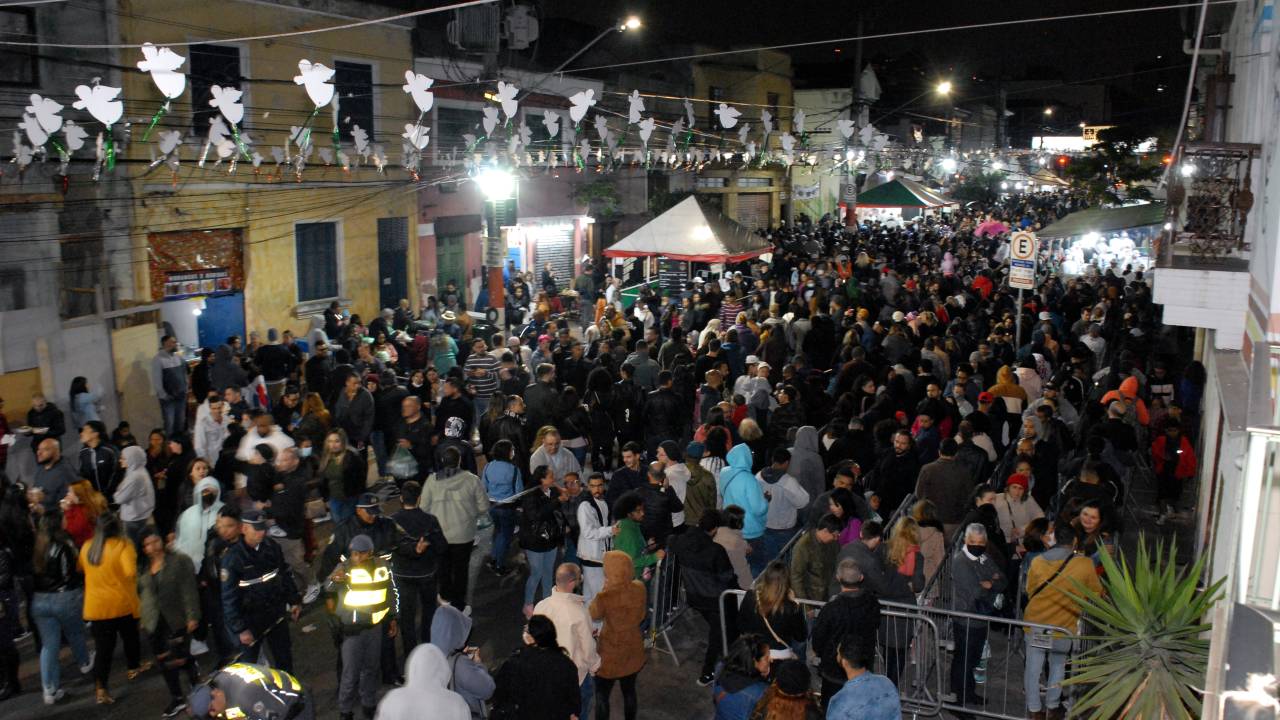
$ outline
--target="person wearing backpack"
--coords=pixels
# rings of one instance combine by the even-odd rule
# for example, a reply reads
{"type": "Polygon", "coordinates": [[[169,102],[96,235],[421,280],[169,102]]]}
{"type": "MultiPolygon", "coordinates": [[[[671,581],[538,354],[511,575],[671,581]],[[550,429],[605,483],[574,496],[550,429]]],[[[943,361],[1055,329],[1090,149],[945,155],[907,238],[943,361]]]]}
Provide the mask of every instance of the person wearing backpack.
{"type": "Polygon", "coordinates": [[[485,702],[492,697],[496,687],[494,680],[480,659],[479,647],[467,646],[473,624],[472,619],[451,605],[443,605],[436,612],[431,624],[430,643],[442,651],[450,668],[450,680],[447,689],[460,695],[468,704],[472,718],[485,718],[485,702]]]}

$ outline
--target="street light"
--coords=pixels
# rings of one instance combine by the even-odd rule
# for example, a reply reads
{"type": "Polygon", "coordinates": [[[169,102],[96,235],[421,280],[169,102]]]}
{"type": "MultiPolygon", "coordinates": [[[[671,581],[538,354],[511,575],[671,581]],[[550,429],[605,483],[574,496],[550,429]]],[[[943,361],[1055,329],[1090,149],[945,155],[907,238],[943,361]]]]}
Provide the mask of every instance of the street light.
{"type": "Polygon", "coordinates": [[[947,80],[939,83],[936,88],[936,92],[942,95],[948,95],[951,91],[953,86],[951,81],[947,80]]]}
{"type": "Polygon", "coordinates": [[[941,166],[944,171],[948,173],[952,173],[955,172],[958,166],[956,160],[952,158],[946,158],[941,161],[941,166]]]}
{"type": "Polygon", "coordinates": [[[618,29],[620,33],[627,30],[634,30],[638,29],[643,25],[639,17],[632,15],[625,19],[620,25],[618,29]]]}
{"type": "Polygon", "coordinates": [[[496,168],[486,168],[476,175],[475,182],[488,201],[495,203],[512,198],[515,187],[515,176],[508,171],[496,168]]]}
{"type": "Polygon", "coordinates": [[[488,273],[489,306],[499,311],[498,325],[502,326],[505,303],[501,258],[505,253],[502,243],[501,229],[498,224],[498,204],[510,200],[514,195],[516,187],[516,176],[508,170],[496,167],[486,167],[475,175],[474,181],[486,199],[485,207],[486,215],[486,235],[483,257],[488,273]]]}
{"type": "Polygon", "coordinates": [[[1045,107],[1043,113],[1046,116],[1052,116],[1053,114],[1053,108],[1051,107],[1045,107]]]}

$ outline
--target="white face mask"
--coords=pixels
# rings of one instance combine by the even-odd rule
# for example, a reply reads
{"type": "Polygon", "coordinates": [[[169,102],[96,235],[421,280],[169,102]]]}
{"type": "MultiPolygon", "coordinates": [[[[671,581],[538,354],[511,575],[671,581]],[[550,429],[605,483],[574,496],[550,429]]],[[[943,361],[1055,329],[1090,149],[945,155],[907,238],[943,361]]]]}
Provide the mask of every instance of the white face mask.
{"type": "Polygon", "coordinates": [[[299,457],[306,458],[311,456],[313,448],[309,446],[305,447],[299,448],[299,457]]]}

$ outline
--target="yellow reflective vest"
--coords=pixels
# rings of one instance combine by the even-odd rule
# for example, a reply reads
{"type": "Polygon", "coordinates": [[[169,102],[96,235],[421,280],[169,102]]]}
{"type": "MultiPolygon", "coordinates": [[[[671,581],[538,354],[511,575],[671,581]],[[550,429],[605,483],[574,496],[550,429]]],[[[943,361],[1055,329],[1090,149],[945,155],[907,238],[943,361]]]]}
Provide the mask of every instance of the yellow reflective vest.
{"type": "Polygon", "coordinates": [[[390,618],[394,618],[398,609],[398,594],[389,567],[377,559],[363,565],[348,568],[345,581],[340,586],[335,611],[344,627],[359,629],[375,626],[390,618]]]}

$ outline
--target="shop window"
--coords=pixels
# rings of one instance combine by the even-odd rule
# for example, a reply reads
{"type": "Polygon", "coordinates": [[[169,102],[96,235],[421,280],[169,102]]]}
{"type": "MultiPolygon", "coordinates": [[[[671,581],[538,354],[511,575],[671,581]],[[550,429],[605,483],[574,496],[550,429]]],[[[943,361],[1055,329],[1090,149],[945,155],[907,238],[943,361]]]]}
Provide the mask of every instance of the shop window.
{"type": "Polygon", "coordinates": [[[79,236],[64,239],[61,244],[61,305],[60,310],[62,318],[71,318],[95,314],[95,293],[98,286],[102,284],[104,248],[103,240],[99,237],[87,237],[79,236]]]}
{"type": "MultiPolygon", "coordinates": [[[[38,46],[9,46],[0,51],[0,85],[38,86],[38,46]]],[[[0,9],[0,36],[7,40],[17,42],[36,42],[34,10],[28,8],[0,9]]]]}
{"type": "Polygon", "coordinates": [[[696,179],[696,187],[701,189],[720,188],[726,187],[726,178],[722,177],[700,177],[696,179]]]}
{"type": "Polygon", "coordinates": [[[26,297],[26,279],[25,272],[21,269],[5,269],[0,271],[0,312],[21,310],[27,308],[26,297]]]}
{"type": "Polygon", "coordinates": [[[297,296],[299,302],[303,302],[337,297],[339,293],[339,276],[337,230],[336,223],[303,223],[295,225],[296,271],[297,296]]]}
{"type": "Polygon", "coordinates": [[[351,129],[354,124],[367,132],[370,141],[374,141],[373,67],[369,64],[336,61],[334,65],[335,72],[334,81],[339,100],[339,128],[341,140],[352,141],[351,129]]]}
{"type": "Polygon", "coordinates": [[[212,86],[242,88],[240,49],[234,46],[207,44],[196,44],[189,48],[190,78],[192,105],[192,129],[195,136],[202,137],[208,133],[210,120],[221,112],[208,104],[212,96],[211,90],[212,86]]]}
{"type": "Polygon", "coordinates": [[[484,133],[481,124],[483,112],[478,109],[451,107],[437,107],[435,125],[431,132],[433,146],[441,153],[450,151],[464,143],[462,136],[469,133],[479,137],[484,133]]]}

